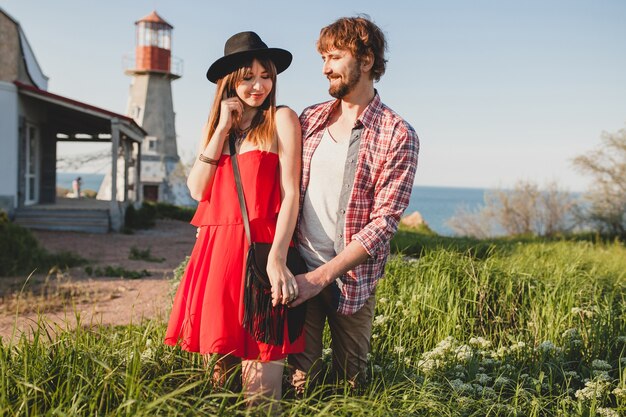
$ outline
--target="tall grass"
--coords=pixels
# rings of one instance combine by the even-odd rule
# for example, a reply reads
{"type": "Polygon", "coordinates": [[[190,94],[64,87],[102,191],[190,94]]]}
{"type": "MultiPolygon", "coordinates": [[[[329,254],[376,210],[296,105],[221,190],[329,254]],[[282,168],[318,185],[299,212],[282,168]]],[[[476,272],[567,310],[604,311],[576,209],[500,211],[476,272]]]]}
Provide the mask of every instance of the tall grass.
{"type": "MultiPolygon", "coordinates": [[[[458,245],[423,245],[419,259],[395,255],[388,264],[386,278],[379,283],[369,366],[370,382],[362,391],[352,392],[340,382],[310,390],[303,399],[286,399],[281,402],[283,416],[618,416],[626,412],[626,249],[620,244],[532,241],[506,244],[491,243],[484,251],[460,250],[458,245]]],[[[200,357],[162,345],[165,324],[155,321],[119,327],[85,325],[72,329],[52,329],[43,320],[30,338],[24,337],[14,343],[0,342],[0,416],[39,415],[121,416],[267,415],[266,409],[247,410],[240,394],[212,388],[200,357]]],[[[331,361],[326,350],[324,363],[331,361]]]]}

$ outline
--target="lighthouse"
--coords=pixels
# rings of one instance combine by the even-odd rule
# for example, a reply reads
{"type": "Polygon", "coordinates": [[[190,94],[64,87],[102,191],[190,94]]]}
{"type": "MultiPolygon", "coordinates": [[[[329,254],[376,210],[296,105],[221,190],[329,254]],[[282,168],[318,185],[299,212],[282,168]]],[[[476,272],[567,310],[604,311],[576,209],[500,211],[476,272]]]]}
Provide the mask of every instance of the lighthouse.
{"type": "MultiPolygon", "coordinates": [[[[135,23],[135,61],[125,69],[125,74],[132,77],[128,98],[126,114],[131,117],[148,133],[142,144],[140,160],[141,177],[140,192],[144,200],[164,202],[179,205],[194,205],[186,186],[186,173],[178,154],[171,83],[181,77],[182,62],[172,57],[172,26],[154,11],[135,23]]],[[[105,178],[98,194],[98,198],[106,198],[105,194],[111,178],[105,178]]]]}

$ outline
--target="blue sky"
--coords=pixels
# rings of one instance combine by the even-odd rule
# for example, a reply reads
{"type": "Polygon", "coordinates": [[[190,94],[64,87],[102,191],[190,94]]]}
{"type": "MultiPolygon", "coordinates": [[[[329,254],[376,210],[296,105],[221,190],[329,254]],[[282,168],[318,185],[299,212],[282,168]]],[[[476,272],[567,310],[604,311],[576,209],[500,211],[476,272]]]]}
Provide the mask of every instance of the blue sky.
{"type": "Polygon", "coordinates": [[[132,0],[87,1],[71,0],[0,0],[0,6],[21,24],[45,74],[50,77],[50,91],[124,114],[130,79],[123,74],[122,57],[134,51],[134,22],[154,9],[173,25],[173,55],[184,61],[183,77],[173,83],[179,151],[184,158],[192,158],[212,98],[213,86],[203,77],[209,64],[223,53],[223,43],[230,35],[243,30],[254,30],[271,46],[283,47],[295,54],[292,66],[278,78],[278,100],[299,112],[308,105],[328,99],[326,79],[321,75],[321,60],[314,47],[320,28],[341,16],[367,13],[385,31],[389,44],[387,72],[377,87],[383,101],[411,123],[422,140],[416,185],[483,187],[506,187],[521,179],[545,183],[553,179],[575,192],[589,186],[587,178],[575,172],[570,159],[598,145],[602,131],[615,131],[626,126],[626,1],[481,1],[285,1],[281,0],[216,2],[210,1],[132,0]]]}

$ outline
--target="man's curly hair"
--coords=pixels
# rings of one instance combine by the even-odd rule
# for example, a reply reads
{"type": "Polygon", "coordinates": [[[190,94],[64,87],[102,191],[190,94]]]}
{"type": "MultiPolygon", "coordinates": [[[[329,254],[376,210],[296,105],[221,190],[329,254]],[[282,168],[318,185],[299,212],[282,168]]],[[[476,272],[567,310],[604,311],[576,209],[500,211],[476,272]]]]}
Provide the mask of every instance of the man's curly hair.
{"type": "Polygon", "coordinates": [[[321,29],[317,45],[318,52],[322,53],[327,52],[333,49],[344,50],[348,50],[360,63],[363,58],[369,54],[373,55],[373,64],[371,72],[371,78],[378,82],[385,71],[387,61],[384,55],[387,48],[387,43],[384,35],[381,29],[376,25],[366,16],[358,16],[341,18],[329,25],[321,29]]]}

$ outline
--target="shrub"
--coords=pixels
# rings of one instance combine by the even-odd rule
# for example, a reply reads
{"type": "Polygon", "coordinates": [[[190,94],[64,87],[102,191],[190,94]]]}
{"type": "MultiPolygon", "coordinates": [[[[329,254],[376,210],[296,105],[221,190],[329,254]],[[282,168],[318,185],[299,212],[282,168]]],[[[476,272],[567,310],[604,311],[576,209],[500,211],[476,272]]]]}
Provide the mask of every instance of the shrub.
{"type": "Polygon", "coordinates": [[[152,256],[150,247],[143,250],[133,246],[130,249],[129,256],[128,258],[132,260],[144,260],[150,262],[163,262],[166,258],[152,256]]]}
{"type": "Polygon", "coordinates": [[[45,250],[39,243],[31,232],[31,231],[9,221],[5,214],[4,216],[0,215],[0,276],[8,276],[31,272],[36,269],[48,271],[52,266],[69,267],[83,264],[87,261],[78,255],[70,252],[65,252],[51,253],[45,250]]]}
{"type": "Polygon", "coordinates": [[[104,267],[98,267],[94,268],[90,266],[85,267],[85,271],[89,276],[98,277],[116,277],[132,279],[139,279],[139,278],[151,276],[150,272],[145,269],[141,270],[142,271],[128,270],[120,266],[112,266],[108,265],[104,267]]]}
{"type": "Polygon", "coordinates": [[[512,190],[495,190],[485,193],[485,203],[480,209],[473,211],[461,207],[448,222],[449,227],[461,236],[471,236],[477,238],[485,238],[498,235],[515,236],[529,235],[550,237],[569,232],[575,227],[575,213],[577,206],[575,199],[570,193],[560,190],[555,182],[550,183],[544,190],[540,189],[538,185],[532,182],[519,181],[512,190]]]}
{"type": "Polygon", "coordinates": [[[620,236],[626,239],[626,129],[622,129],[615,133],[603,133],[600,147],[576,158],[574,162],[575,167],[580,171],[588,174],[593,178],[592,187],[585,195],[588,205],[582,211],[582,216],[600,232],[620,236]]]}
{"type": "Polygon", "coordinates": [[[190,222],[195,212],[195,208],[191,207],[186,207],[178,206],[167,203],[159,202],[154,203],[147,203],[154,206],[157,214],[157,218],[166,218],[183,221],[190,222]]]}
{"type": "Polygon", "coordinates": [[[134,205],[129,205],[126,210],[125,217],[125,231],[130,231],[138,229],[147,229],[152,227],[155,225],[156,213],[155,207],[151,204],[147,203],[143,203],[139,209],[135,209],[134,205]]]}

